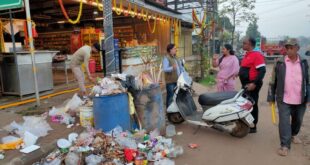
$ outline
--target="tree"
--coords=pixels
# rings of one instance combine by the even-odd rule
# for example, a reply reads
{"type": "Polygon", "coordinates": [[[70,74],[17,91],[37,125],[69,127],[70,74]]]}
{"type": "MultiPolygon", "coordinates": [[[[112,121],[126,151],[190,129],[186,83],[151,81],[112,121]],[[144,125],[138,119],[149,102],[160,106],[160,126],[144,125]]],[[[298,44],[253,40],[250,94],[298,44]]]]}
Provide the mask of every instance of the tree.
{"type": "Polygon", "coordinates": [[[232,23],[232,30],[231,35],[232,37],[231,44],[234,45],[235,33],[236,26],[238,26],[241,22],[245,21],[247,22],[253,20],[253,19],[255,15],[256,14],[251,11],[255,7],[254,5],[256,0],[220,0],[219,3],[220,3],[222,7],[221,14],[224,15],[228,16],[231,19],[232,23]]]}
{"type": "Polygon", "coordinates": [[[257,18],[256,18],[251,22],[250,22],[246,31],[246,36],[250,37],[257,38],[261,36],[260,32],[258,31],[257,18]]]}

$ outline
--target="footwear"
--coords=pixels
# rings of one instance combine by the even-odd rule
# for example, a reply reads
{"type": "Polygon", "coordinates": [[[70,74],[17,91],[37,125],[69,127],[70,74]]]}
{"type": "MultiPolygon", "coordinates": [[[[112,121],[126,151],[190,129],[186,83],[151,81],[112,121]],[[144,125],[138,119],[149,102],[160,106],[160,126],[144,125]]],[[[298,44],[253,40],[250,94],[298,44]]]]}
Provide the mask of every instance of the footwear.
{"type": "Polygon", "coordinates": [[[292,136],[292,137],[291,141],[295,144],[301,144],[302,143],[301,139],[296,136],[292,136]]]}
{"type": "Polygon", "coordinates": [[[250,128],[249,134],[250,133],[257,133],[257,129],[255,128],[250,128]]]}
{"type": "Polygon", "coordinates": [[[289,149],[286,147],[282,147],[278,149],[278,155],[283,156],[287,156],[288,155],[289,149]]]}

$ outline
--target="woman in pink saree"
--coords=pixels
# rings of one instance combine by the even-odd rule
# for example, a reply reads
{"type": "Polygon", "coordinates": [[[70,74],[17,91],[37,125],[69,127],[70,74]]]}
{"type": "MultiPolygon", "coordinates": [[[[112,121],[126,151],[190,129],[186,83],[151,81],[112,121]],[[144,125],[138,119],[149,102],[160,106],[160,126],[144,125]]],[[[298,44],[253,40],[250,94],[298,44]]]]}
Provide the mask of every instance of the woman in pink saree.
{"type": "Polygon", "coordinates": [[[219,56],[217,55],[213,56],[213,58],[212,63],[213,67],[219,67],[219,71],[216,78],[217,84],[217,88],[218,92],[229,91],[234,91],[235,89],[235,78],[238,74],[239,70],[239,63],[238,59],[234,54],[234,52],[232,46],[226,43],[222,49],[223,56],[219,58],[219,56]]]}

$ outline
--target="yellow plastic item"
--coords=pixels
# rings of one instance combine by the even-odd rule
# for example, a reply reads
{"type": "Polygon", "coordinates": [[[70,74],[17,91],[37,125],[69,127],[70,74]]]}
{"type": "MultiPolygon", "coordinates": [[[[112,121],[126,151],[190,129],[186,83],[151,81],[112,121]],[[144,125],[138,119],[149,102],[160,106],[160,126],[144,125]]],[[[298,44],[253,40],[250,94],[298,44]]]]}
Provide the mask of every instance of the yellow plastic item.
{"type": "Polygon", "coordinates": [[[275,114],[276,116],[275,107],[275,102],[272,102],[271,105],[272,116],[272,120],[273,124],[276,124],[276,118],[275,114]]]}
{"type": "Polygon", "coordinates": [[[18,149],[21,145],[23,142],[23,140],[21,139],[16,140],[18,141],[9,142],[11,143],[0,144],[0,150],[7,150],[18,149]]]}
{"type": "Polygon", "coordinates": [[[86,127],[95,125],[94,124],[94,118],[93,111],[92,107],[87,107],[86,106],[78,108],[80,109],[80,122],[81,126],[86,127]]]}
{"type": "Polygon", "coordinates": [[[129,111],[130,115],[134,115],[135,111],[136,111],[135,108],[133,100],[134,99],[131,93],[128,93],[129,105],[129,111]]]}

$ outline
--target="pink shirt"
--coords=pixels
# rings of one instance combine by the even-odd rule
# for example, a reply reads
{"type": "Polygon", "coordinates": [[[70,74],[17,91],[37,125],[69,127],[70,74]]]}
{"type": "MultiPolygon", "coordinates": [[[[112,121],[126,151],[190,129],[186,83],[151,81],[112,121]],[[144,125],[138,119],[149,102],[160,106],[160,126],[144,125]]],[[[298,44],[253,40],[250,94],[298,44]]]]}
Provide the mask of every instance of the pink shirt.
{"type": "Polygon", "coordinates": [[[291,61],[286,55],[285,59],[286,69],[285,79],[284,94],[284,98],[283,102],[287,103],[288,104],[292,104],[294,105],[301,104],[302,77],[302,73],[300,61],[299,56],[298,58],[295,62],[291,61]]]}
{"type": "MultiPolygon", "coordinates": [[[[220,81],[225,79],[229,81],[234,81],[235,76],[238,74],[239,70],[239,63],[238,59],[235,55],[231,55],[227,57],[224,57],[222,61],[219,65],[219,71],[217,75],[217,79],[220,81]]],[[[217,63],[219,62],[218,60],[217,63]]]]}

